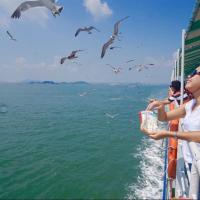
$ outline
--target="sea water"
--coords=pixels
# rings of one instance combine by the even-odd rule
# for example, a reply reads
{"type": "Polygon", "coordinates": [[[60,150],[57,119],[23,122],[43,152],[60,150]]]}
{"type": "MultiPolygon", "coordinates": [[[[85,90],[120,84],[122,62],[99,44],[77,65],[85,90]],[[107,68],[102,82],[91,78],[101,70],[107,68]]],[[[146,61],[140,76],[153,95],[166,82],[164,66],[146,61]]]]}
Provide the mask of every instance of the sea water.
{"type": "Polygon", "coordinates": [[[137,84],[118,85],[100,84],[60,84],[56,85],[44,84],[0,84],[0,105],[2,105],[0,115],[0,199],[113,199],[160,198],[162,190],[163,163],[162,143],[150,139],[140,132],[139,125],[138,112],[145,109],[148,98],[162,98],[166,96],[166,86],[148,86],[137,84]]]}

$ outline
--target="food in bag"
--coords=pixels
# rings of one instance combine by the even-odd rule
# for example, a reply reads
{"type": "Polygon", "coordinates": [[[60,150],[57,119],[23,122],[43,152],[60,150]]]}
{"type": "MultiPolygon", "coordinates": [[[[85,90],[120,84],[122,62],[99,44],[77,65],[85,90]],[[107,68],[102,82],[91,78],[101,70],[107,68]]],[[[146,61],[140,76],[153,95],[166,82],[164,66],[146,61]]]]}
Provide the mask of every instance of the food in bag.
{"type": "Polygon", "coordinates": [[[167,130],[167,124],[166,122],[162,122],[157,119],[157,113],[156,113],[152,111],[143,111],[139,112],[139,115],[141,127],[147,129],[147,131],[151,132],[159,130],[167,130]]]}

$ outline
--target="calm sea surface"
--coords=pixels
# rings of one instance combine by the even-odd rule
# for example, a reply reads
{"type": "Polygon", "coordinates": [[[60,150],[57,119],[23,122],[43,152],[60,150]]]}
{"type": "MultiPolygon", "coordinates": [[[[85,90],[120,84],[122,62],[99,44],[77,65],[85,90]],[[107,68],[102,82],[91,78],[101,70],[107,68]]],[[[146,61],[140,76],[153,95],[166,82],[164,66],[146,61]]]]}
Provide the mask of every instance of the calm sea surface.
{"type": "MultiPolygon", "coordinates": [[[[155,149],[156,145],[142,134],[139,130],[138,112],[144,109],[147,104],[147,98],[156,97],[166,97],[166,86],[121,85],[91,84],[61,84],[57,85],[27,84],[0,84],[0,105],[5,107],[0,109],[0,198],[7,199],[102,199],[127,199],[148,197],[140,194],[145,192],[144,187],[149,185],[151,191],[146,190],[148,194],[155,188],[161,187],[159,179],[154,180],[153,184],[148,185],[146,180],[150,175],[144,176],[150,163],[144,167],[147,160],[146,156],[152,149],[151,144],[155,149]]],[[[161,170],[163,164],[161,155],[160,166],[156,167],[161,170]]],[[[155,195],[160,195],[160,188],[155,195]]],[[[158,157],[154,151],[154,156],[158,157]]]]}

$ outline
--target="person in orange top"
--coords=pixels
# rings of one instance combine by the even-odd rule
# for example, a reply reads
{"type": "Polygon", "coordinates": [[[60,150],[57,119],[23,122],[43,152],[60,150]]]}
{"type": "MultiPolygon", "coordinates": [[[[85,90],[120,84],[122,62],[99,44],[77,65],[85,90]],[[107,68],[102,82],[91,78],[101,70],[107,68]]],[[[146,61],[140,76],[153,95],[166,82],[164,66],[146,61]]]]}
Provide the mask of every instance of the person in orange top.
{"type": "MultiPolygon", "coordinates": [[[[169,104],[175,101],[176,102],[180,105],[181,95],[180,91],[181,87],[181,82],[177,80],[173,80],[175,81],[172,81],[170,86],[169,87],[169,97],[163,100],[154,100],[150,101],[150,104],[148,105],[146,110],[152,110],[158,106],[159,106],[161,102],[164,106],[165,105],[169,104]]],[[[188,96],[185,90],[183,97],[184,100],[187,100],[188,98],[188,96]]]]}

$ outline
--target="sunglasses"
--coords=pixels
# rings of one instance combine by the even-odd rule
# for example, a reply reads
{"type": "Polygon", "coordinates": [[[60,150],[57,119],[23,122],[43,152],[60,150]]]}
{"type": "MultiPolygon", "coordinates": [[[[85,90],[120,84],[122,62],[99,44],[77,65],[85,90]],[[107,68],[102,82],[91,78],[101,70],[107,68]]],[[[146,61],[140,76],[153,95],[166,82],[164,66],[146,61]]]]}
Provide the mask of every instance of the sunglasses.
{"type": "Polygon", "coordinates": [[[198,75],[200,76],[200,71],[198,71],[195,69],[188,77],[188,78],[192,78],[193,76],[198,75]]]}

